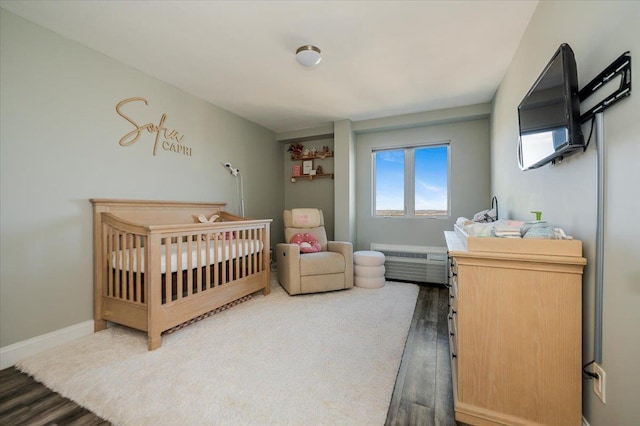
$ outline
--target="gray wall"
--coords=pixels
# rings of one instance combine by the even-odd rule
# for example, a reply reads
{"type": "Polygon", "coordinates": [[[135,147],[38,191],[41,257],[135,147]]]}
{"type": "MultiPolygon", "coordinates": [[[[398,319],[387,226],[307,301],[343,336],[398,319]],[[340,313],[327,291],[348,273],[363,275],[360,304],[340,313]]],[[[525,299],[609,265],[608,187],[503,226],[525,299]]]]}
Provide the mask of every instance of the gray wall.
{"type": "Polygon", "coordinates": [[[472,217],[474,213],[490,206],[490,182],[489,119],[476,120],[409,128],[400,130],[393,130],[359,134],[356,141],[357,163],[356,195],[357,199],[357,250],[369,249],[371,242],[380,243],[435,246],[445,247],[444,230],[452,230],[456,219],[461,216],[472,217]],[[372,165],[371,154],[373,149],[383,147],[400,147],[410,145],[446,142],[450,142],[450,216],[446,218],[427,219],[381,218],[372,216],[372,165]]]}
{"type": "MultiPolygon", "coordinates": [[[[323,213],[328,240],[333,240],[334,236],[334,180],[330,178],[314,178],[312,181],[307,178],[297,178],[295,183],[291,181],[293,165],[301,165],[301,160],[291,161],[291,153],[287,151],[291,143],[287,142],[283,146],[284,156],[284,165],[283,169],[284,183],[284,201],[285,209],[312,207],[321,209],[323,213]]],[[[334,146],[334,140],[331,138],[309,141],[300,143],[307,148],[328,146],[333,152],[334,146]]],[[[325,159],[314,159],[314,168],[321,164],[324,173],[334,173],[334,157],[330,157],[325,159]]],[[[274,237],[279,241],[284,241],[284,236],[282,233],[274,237]]]]}
{"type": "Polygon", "coordinates": [[[0,14],[0,81],[1,103],[0,134],[1,184],[0,347],[92,319],[92,221],[89,197],[229,202],[228,210],[236,214],[239,210],[236,181],[222,166],[228,160],[244,174],[246,216],[276,219],[271,237],[283,234],[280,219],[283,206],[282,174],[283,164],[282,144],[277,142],[274,133],[89,49],[1,9],[0,14]],[[138,105],[129,109],[140,123],[158,122],[163,113],[167,113],[166,126],[184,135],[183,144],[192,148],[192,157],[161,151],[153,157],[153,135],[146,133],[133,145],[124,148],[117,143],[133,126],[116,114],[115,107],[120,100],[135,96],[147,97],[149,106],[138,105]]]}
{"type": "MultiPolygon", "coordinates": [[[[583,358],[586,363],[593,359],[596,207],[596,152],[594,140],[586,153],[572,156],[559,165],[523,172],[517,168],[515,151],[518,135],[517,106],[561,42],[570,43],[576,57],[581,88],[626,50],[630,50],[635,63],[640,53],[640,2],[540,2],[521,41],[518,51],[495,96],[491,127],[492,191],[500,198],[501,215],[516,218],[531,218],[530,210],[541,210],[545,219],[564,228],[584,243],[584,253],[588,262],[583,282],[583,358]]],[[[640,407],[638,403],[640,344],[640,260],[640,228],[636,225],[640,204],[640,168],[638,164],[640,157],[640,92],[633,95],[605,112],[606,164],[603,364],[606,375],[606,406],[592,392],[592,381],[583,381],[583,414],[591,426],[618,425],[637,425],[640,418],[640,407]]],[[[634,63],[633,80],[640,81],[639,67],[634,63]]]]}

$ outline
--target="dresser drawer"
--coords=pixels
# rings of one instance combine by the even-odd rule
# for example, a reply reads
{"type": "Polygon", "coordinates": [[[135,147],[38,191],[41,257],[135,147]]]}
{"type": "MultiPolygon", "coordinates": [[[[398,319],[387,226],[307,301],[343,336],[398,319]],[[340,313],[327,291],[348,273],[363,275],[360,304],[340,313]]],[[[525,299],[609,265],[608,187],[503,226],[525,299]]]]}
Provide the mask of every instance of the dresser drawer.
{"type": "Polygon", "coordinates": [[[457,276],[458,272],[458,268],[457,261],[455,257],[450,257],[450,263],[449,272],[449,276],[452,277],[457,276]]]}
{"type": "Polygon", "coordinates": [[[451,284],[449,290],[449,308],[453,307],[453,308],[457,313],[458,309],[458,292],[457,277],[453,277],[455,278],[451,281],[451,284]]]}
{"type": "Polygon", "coordinates": [[[450,353],[457,355],[458,349],[457,345],[458,341],[458,333],[457,318],[457,314],[450,309],[448,317],[448,329],[449,333],[450,353]]]}
{"type": "Polygon", "coordinates": [[[449,338],[450,356],[452,379],[453,390],[454,398],[454,403],[457,404],[458,398],[458,358],[457,345],[456,324],[456,320],[454,315],[449,321],[449,327],[450,333],[449,338]]]}

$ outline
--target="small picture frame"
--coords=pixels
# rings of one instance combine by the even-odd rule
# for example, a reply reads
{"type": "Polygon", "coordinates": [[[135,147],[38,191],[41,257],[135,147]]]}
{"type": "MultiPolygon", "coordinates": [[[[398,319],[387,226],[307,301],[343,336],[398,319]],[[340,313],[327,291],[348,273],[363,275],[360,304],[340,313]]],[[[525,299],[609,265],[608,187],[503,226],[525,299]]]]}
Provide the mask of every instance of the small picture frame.
{"type": "Polygon", "coordinates": [[[293,168],[293,173],[292,173],[294,177],[297,177],[301,175],[301,166],[299,165],[294,165],[293,168]]]}
{"type": "Polygon", "coordinates": [[[305,175],[309,175],[311,171],[312,169],[313,171],[313,160],[309,159],[311,160],[303,160],[302,163],[302,174],[305,175]]]}

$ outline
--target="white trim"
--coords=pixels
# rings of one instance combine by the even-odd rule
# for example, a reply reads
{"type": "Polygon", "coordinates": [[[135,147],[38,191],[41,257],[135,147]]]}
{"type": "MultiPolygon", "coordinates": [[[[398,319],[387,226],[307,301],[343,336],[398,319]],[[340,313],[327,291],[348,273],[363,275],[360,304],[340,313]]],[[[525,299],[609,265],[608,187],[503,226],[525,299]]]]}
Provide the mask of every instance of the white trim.
{"type": "Polygon", "coordinates": [[[94,319],[83,322],[39,336],[0,348],[0,369],[4,369],[12,366],[28,357],[67,342],[92,334],[94,331],[94,319]]]}
{"type": "Polygon", "coordinates": [[[586,419],[585,419],[583,415],[582,420],[582,426],[590,426],[590,425],[586,419]]]}

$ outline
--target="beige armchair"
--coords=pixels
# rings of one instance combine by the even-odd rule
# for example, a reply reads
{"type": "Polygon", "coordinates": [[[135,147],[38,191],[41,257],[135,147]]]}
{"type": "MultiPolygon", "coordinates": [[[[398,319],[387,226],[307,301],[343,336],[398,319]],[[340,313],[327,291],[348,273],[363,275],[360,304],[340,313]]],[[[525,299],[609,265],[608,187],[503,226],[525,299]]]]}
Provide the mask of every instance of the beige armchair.
{"type": "Polygon", "coordinates": [[[284,289],[291,295],[346,289],[353,287],[353,248],[350,242],[327,241],[322,210],[318,209],[291,209],[283,212],[285,239],[287,243],[279,243],[276,247],[277,269],[278,280],[284,289]],[[314,253],[301,253],[299,244],[288,244],[296,233],[310,233],[314,235],[322,247],[322,251],[314,253]]]}

